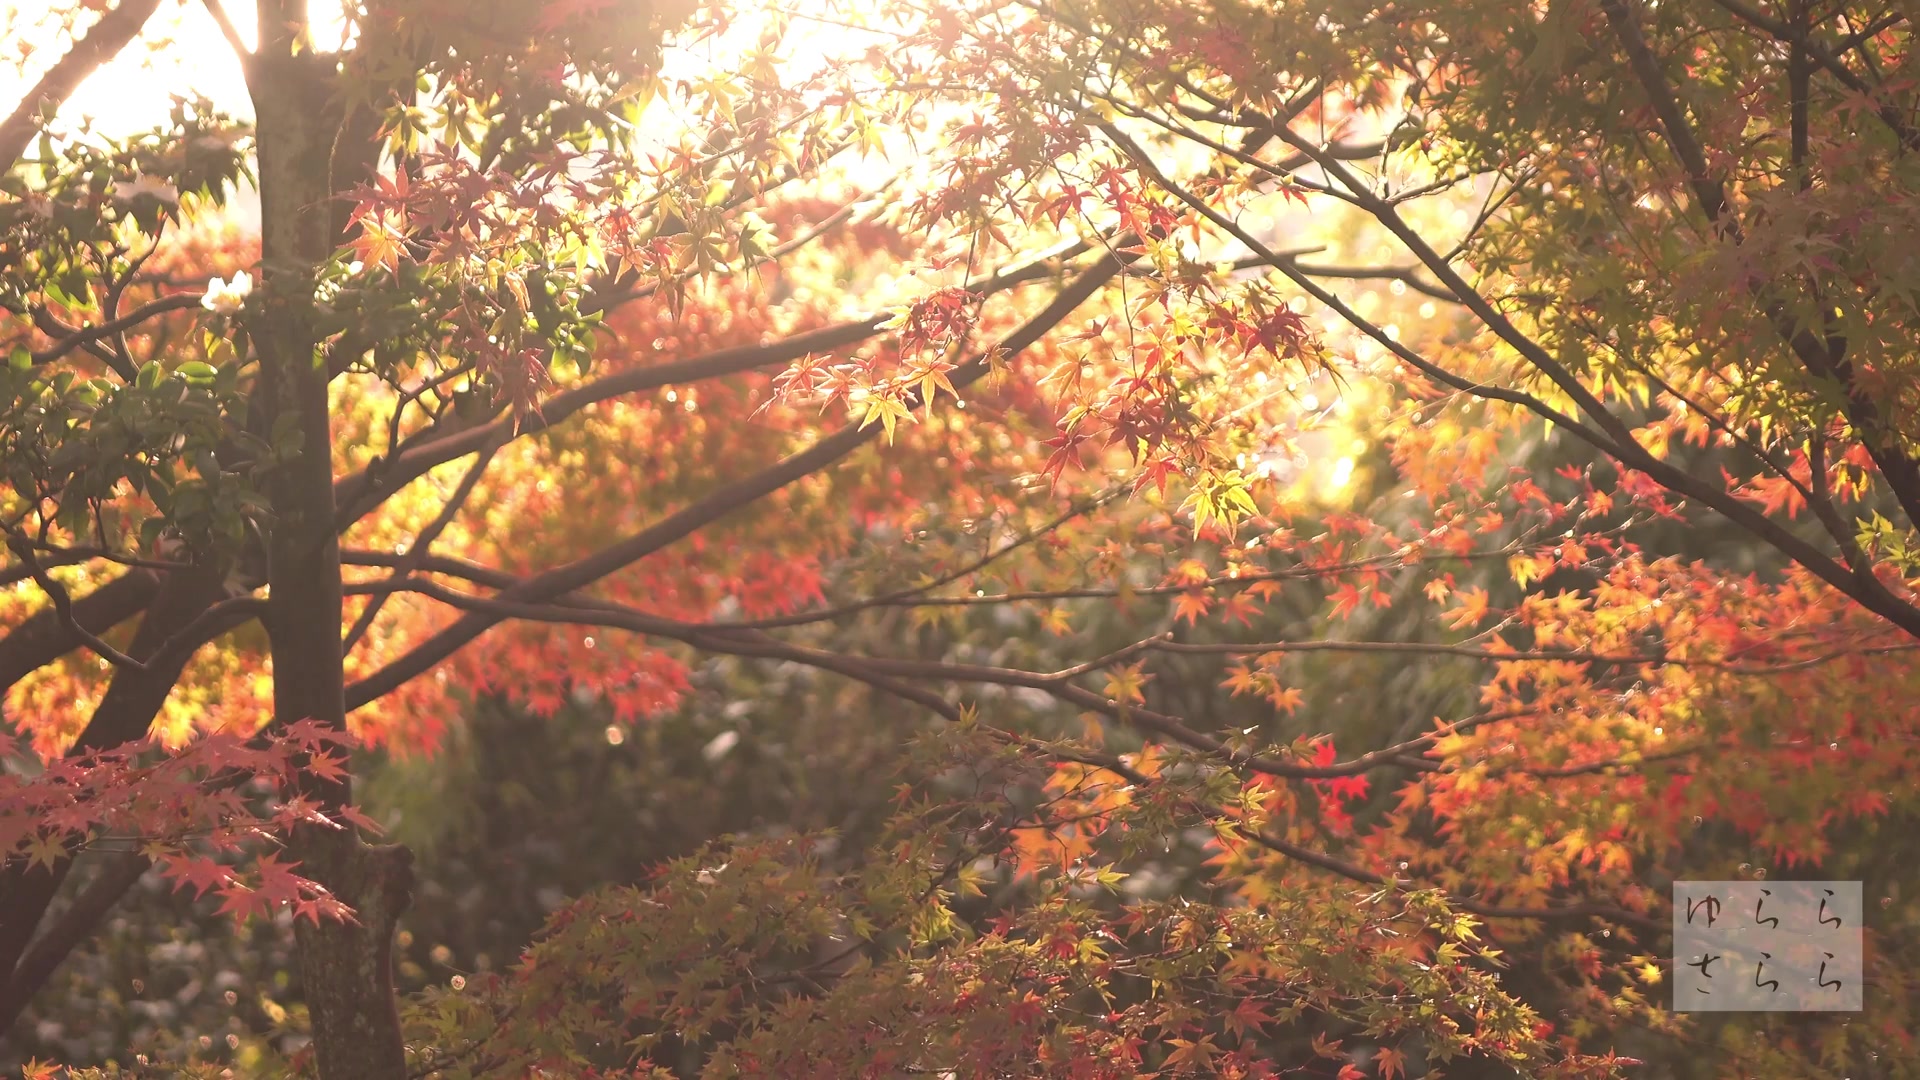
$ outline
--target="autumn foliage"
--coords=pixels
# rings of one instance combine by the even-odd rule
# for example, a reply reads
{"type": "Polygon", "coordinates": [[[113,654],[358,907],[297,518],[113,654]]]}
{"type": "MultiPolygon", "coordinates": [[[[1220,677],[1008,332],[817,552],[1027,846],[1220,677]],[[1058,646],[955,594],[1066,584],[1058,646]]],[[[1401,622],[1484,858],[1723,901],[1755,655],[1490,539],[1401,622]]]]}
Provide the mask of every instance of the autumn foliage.
{"type": "Polygon", "coordinates": [[[1223,0],[782,5],[386,0],[357,5],[334,52],[295,0],[259,0],[257,44],[209,1],[252,104],[180,100],[165,127],[134,136],[75,123],[59,106],[162,5],[74,3],[1,129],[0,666],[6,685],[0,790],[0,1014],[10,1025],[128,887],[151,871],[242,920],[292,912],[305,1026],[173,1063],[191,1075],[408,1076],[1741,1076],[1912,1075],[1912,876],[1899,835],[1918,807],[1920,366],[1914,348],[1920,135],[1905,7],[1722,0],[1357,5],[1223,0]],[[906,750],[885,826],[852,851],[833,834],[738,837],[562,907],[513,967],[395,1003],[389,952],[411,898],[410,859],[354,801],[353,761],[434,753],[482,697],[541,715],[586,704],[621,730],[670,720],[715,657],[858,683],[906,750]],[[1768,875],[1867,881],[1867,1012],[1704,1019],[1671,1010],[1670,883],[1768,875]]]}

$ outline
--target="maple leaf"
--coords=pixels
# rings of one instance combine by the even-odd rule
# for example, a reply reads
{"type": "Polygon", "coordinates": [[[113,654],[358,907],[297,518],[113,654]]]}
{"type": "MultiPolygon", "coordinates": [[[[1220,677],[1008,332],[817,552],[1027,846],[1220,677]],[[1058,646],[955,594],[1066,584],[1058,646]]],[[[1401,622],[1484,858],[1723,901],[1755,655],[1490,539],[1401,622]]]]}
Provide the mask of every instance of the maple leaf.
{"type": "Polygon", "coordinates": [[[299,866],[297,862],[282,863],[274,853],[266,853],[259,857],[253,868],[257,880],[251,895],[257,898],[257,902],[264,908],[294,903],[310,891],[325,891],[295,873],[299,866]]]}
{"type": "Polygon", "coordinates": [[[1455,630],[1464,629],[1478,624],[1486,618],[1489,598],[1486,589],[1476,586],[1461,590],[1457,595],[1460,605],[1446,616],[1447,624],[1455,630]]]}
{"type": "Polygon", "coordinates": [[[882,424],[887,442],[891,444],[894,440],[896,425],[900,420],[913,421],[913,414],[905,403],[896,398],[876,393],[868,393],[864,399],[859,427],[865,428],[877,421],[882,424]]]}
{"type": "Polygon", "coordinates": [[[1221,1052],[1213,1045],[1211,1035],[1194,1041],[1177,1038],[1169,1039],[1167,1044],[1174,1049],[1166,1056],[1165,1063],[1169,1068],[1190,1069],[1203,1073],[1211,1070],[1215,1057],[1221,1052]]]}
{"type": "Polygon", "coordinates": [[[1144,661],[1118,666],[1109,672],[1103,693],[1112,700],[1124,703],[1144,703],[1144,684],[1153,677],[1143,671],[1144,661]]]}
{"type": "Polygon", "coordinates": [[[378,836],[384,833],[384,827],[376,820],[361,811],[358,807],[349,804],[336,807],[332,812],[335,817],[371,835],[378,836]]]}
{"type": "Polygon", "coordinates": [[[304,769],[318,779],[328,782],[336,782],[347,775],[345,759],[335,754],[322,752],[311,754],[303,764],[304,769]]]}
{"type": "Polygon", "coordinates": [[[232,916],[236,923],[244,923],[256,917],[267,914],[271,909],[266,898],[235,879],[222,886],[217,890],[221,900],[215,915],[232,916]]]}
{"type": "Polygon", "coordinates": [[[1054,607],[1049,609],[1041,615],[1041,624],[1043,629],[1056,636],[1066,636],[1072,632],[1071,614],[1066,608],[1054,607]]]}
{"type": "Polygon", "coordinates": [[[43,867],[51,870],[55,864],[69,855],[62,831],[47,831],[34,836],[23,845],[23,853],[28,856],[28,868],[43,867]]]}
{"type": "Polygon", "coordinates": [[[1349,617],[1358,607],[1362,599],[1362,595],[1357,587],[1350,582],[1341,584],[1331,599],[1332,604],[1331,613],[1333,618],[1342,619],[1349,617]]]}
{"type": "Polygon", "coordinates": [[[203,897],[209,890],[225,888],[234,878],[228,868],[207,858],[188,854],[170,854],[162,857],[162,870],[164,875],[175,881],[175,892],[184,887],[193,887],[195,900],[203,897]]]}
{"type": "Polygon", "coordinates": [[[1276,683],[1270,687],[1265,697],[1277,710],[1282,710],[1292,716],[1304,700],[1304,691],[1297,687],[1281,687],[1276,683]]]}
{"type": "Polygon", "coordinates": [[[328,893],[295,900],[293,906],[295,920],[305,919],[317,926],[323,921],[338,922],[357,925],[359,921],[351,909],[328,893]]]}
{"type": "Polygon", "coordinates": [[[1264,1034],[1265,1027],[1273,1022],[1273,1018],[1266,1010],[1264,1004],[1252,997],[1241,997],[1236,1006],[1222,1018],[1224,1026],[1242,1039],[1257,1037],[1264,1034]]]}
{"type": "Polygon", "coordinates": [[[1246,665],[1238,664],[1231,668],[1228,677],[1220,684],[1229,690],[1235,696],[1256,691],[1261,684],[1261,678],[1246,665]]]}
{"type": "Polygon", "coordinates": [[[1249,628],[1253,627],[1253,620],[1261,611],[1254,597],[1247,592],[1233,594],[1226,597],[1222,605],[1221,622],[1231,620],[1249,628]]]}
{"type": "Polygon", "coordinates": [[[401,259],[406,253],[406,235],[400,216],[392,211],[367,208],[364,213],[357,211],[354,223],[359,229],[348,245],[356,261],[366,266],[382,268],[390,272],[396,271],[401,259]]]}
{"type": "Polygon", "coordinates": [[[1212,605],[1212,599],[1196,590],[1181,593],[1175,599],[1176,617],[1193,625],[1199,618],[1205,615],[1212,605]]]}
{"type": "Polygon", "coordinates": [[[1135,490],[1140,490],[1150,483],[1155,487],[1157,494],[1164,496],[1169,482],[1183,474],[1183,469],[1178,459],[1173,454],[1161,454],[1147,459],[1142,465],[1134,483],[1135,490]]]}

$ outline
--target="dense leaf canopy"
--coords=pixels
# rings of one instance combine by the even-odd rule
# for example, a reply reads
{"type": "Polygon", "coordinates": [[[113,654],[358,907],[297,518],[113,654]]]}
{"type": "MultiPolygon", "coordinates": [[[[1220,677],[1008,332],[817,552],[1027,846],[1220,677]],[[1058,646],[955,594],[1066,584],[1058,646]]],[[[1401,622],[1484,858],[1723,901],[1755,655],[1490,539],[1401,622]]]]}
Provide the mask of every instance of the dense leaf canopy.
{"type": "Polygon", "coordinates": [[[293,925],[305,1019],[240,1047],[187,1047],[180,1068],[325,1077],[655,1076],[1634,1075],[1830,1076],[1911,1076],[1911,871],[1900,828],[1917,810],[1920,322],[1920,139],[1905,6],[1726,0],[1495,2],[909,0],[791,7],[603,0],[367,0],[327,40],[295,0],[203,9],[231,46],[251,103],[184,99],[149,133],[79,123],[60,106],[111,55],[154,47],[158,0],[71,4],[21,61],[21,103],[1,124],[0,650],[9,770],[0,780],[0,1017],[16,1020],[66,956],[149,868],[235,917],[293,925]],[[714,685],[762,730],[855,708],[887,733],[888,817],[860,828],[742,836],[559,908],[516,965],[395,1004],[389,952],[412,889],[408,857],[354,801],[355,762],[434,755],[487,699],[538,715],[598,709],[612,744],[692,709],[714,685]],[[1866,881],[1866,1012],[1705,1019],[1671,1011],[1670,883],[1768,876],[1866,881]],[[789,692],[797,671],[860,696],[789,692]]]}

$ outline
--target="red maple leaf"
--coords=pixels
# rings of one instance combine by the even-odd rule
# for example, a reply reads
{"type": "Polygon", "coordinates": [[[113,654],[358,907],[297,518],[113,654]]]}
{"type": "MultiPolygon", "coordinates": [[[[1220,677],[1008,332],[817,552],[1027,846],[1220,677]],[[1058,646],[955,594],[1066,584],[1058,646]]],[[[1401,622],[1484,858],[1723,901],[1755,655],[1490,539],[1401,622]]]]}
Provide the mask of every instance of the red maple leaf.
{"type": "Polygon", "coordinates": [[[205,857],[188,854],[168,854],[161,857],[162,873],[176,882],[175,891],[190,886],[194,888],[194,895],[197,900],[212,889],[224,888],[234,879],[228,868],[205,857]]]}

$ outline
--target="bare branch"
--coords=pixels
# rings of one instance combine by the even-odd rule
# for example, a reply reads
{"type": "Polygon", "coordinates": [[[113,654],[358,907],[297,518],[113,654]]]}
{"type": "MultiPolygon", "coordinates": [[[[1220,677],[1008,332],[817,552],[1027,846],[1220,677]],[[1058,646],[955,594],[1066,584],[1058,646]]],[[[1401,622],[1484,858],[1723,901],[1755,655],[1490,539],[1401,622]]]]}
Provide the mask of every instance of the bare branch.
{"type": "MultiPolygon", "coordinates": [[[[68,547],[46,544],[24,538],[39,556],[39,566],[46,568],[75,565],[97,560],[131,567],[164,572],[183,568],[190,564],[169,560],[149,559],[102,547],[68,547]]],[[[0,571],[0,587],[33,578],[32,570],[24,564],[0,571]]]]}
{"type": "MultiPolygon", "coordinates": [[[[1349,762],[1324,766],[1308,766],[1235,750],[1220,740],[1188,727],[1180,718],[1148,708],[1121,703],[1073,684],[1073,680],[1103,665],[1118,663],[1158,639],[1147,639],[1091,662],[1047,674],[993,666],[871,656],[854,658],[836,652],[784,642],[760,632],[674,620],[610,602],[564,596],[549,602],[527,602],[510,599],[526,585],[498,570],[473,575],[503,590],[496,598],[476,597],[421,580],[394,583],[390,589],[414,592],[483,617],[489,625],[508,619],[622,629],[661,639],[679,641],[704,651],[782,659],[829,670],[843,671],[856,664],[864,674],[894,678],[1014,686],[1043,691],[1061,701],[1254,771],[1290,779],[1324,779],[1353,775],[1395,762],[1389,760],[1430,746],[1434,736],[1423,736],[1349,762]]],[[[1517,714],[1494,714],[1456,722],[1449,730],[1457,731],[1517,714]]]]}
{"type": "Polygon", "coordinates": [[[1709,747],[1704,744],[1679,747],[1671,750],[1631,757],[1615,757],[1577,765],[1555,766],[1527,766],[1517,770],[1527,775],[1545,778],[1563,778],[1575,776],[1603,774],[1686,758],[1702,752],[1709,747]]]}
{"type": "Polygon", "coordinates": [[[919,586],[837,606],[768,619],[713,624],[737,629],[767,629],[828,621],[878,607],[915,606],[935,606],[983,601],[985,597],[956,598],[928,597],[928,593],[978,572],[996,561],[1117,498],[1125,489],[1117,487],[1100,494],[1090,501],[1080,504],[957,569],[937,577],[919,586]]]}
{"type": "MultiPolygon", "coordinates": [[[[128,383],[132,383],[137,376],[137,371],[130,362],[94,340],[83,340],[78,342],[78,347],[83,349],[128,383]]],[[[43,305],[32,305],[28,313],[36,329],[56,340],[79,337],[83,332],[80,328],[70,326],[59,320],[43,305]]]]}
{"type": "MultiPolygon", "coordinates": [[[[924,586],[820,610],[747,621],[710,623],[716,628],[775,629],[825,621],[873,608],[966,607],[1053,602],[1066,600],[1172,596],[1201,591],[1244,588],[1263,582],[1319,579],[1389,567],[1406,560],[1405,551],[1338,563],[1306,564],[1269,570],[1249,570],[1190,583],[1131,587],[1103,586],[1072,587],[976,595],[930,596],[925,593],[969,575],[981,567],[977,564],[944,576],[924,586]]],[[[1507,559],[1523,548],[1511,545],[1496,550],[1449,554],[1438,558],[1471,562],[1490,558],[1507,559]]],[[[388,565],[379,552],[354,552],[355,559],[365,558],[368,565],[388,565]]]]}
{"type": "MultiPolygon", "coordinates": [[[[787,660],[845,674],[926,706],[951,720],[957,713],[943,699],[898,680],[905,678],[939,678],[1021,685],[1047,690],[1069,703],[1107,715],[1252,770],[1290,779],[1326,779],[1357,775],[1382,767],[1408,767],[1407,755],[1429,748],[1442,733],[1453,734],[1490,722],[1532,715],[1532,710],[1491,714],[1456,722],[1439,731],[1330,766],[1305,766],[1236,752],[1165,715],[1138,708],[1124,708],[1087,691],[1052,683],[1053,676],[961,665],[847,656],[786,644],[761,634],[718,633],[610,605],[523,604],[465,596],[422,581],[407,587],[456,606],[490,611],[501,617],[621,628],[682,641],[704,651],[787,660]]],[[[1555,919],[1598,917],[1647,926],[1654,924],[1645,917],[1610,905],[1571,905],[1543,908],[1498,907],[1458,898],[1448,898],[1456,907],[1485,917],[1555,919]]],[[[1255,836],[1261,846],[1352,880],[1409,890],[1415,883],[1378,875],[1354,863],[1289,842],[1267,831],[1255,836]]],[[[1067,755],[1144,785],[1149,779],[1106,755],[1067,755]]],[[[1211,818],[1219,814],[1214,808],[1201,808],[1211,818]]],[[[1043,747],[1040,752],[1062,756],[1043,747]]]]}
{"type": "MultiPolygon", "coordinates": [[[[857,208],[897,182],[895,178],[842,204],[837,210],[786,242],[778,245],[767,253],[767,261],[776,263],[785,256],[832,232],[851,220],[857,208]]],[[[615,309],[626,303],[653,295],[661,283],[654,281],[602,295],[596,295],[581,304],[582,315],[615,309]]],[[[688,279],[696,274],[698,269],[691,267],[676,275],[676,279],[688,279]]],[[[744,264],[744,269],[762,264],[744,264]]]]}
{"type": "MultiPolygon", "coordinates": [[[[1493,905],[1445,893],[1446,902],[1453,907],[1486,918],[1562,921],[1571,919],[1598,918],[1635,926],[1647,931],[1657,931],[1665,927],[1665,922],[1611,904],[1580,903],[1534,908],[1493,905]]],[[[1290,842],[1267,829],[1250,835],[1260,845],[1294,860],[1357,882],[1383,886],[1399,894],[1422,887],[1410,880],[1376,873],[1356,863],[1290,842]]]]}

